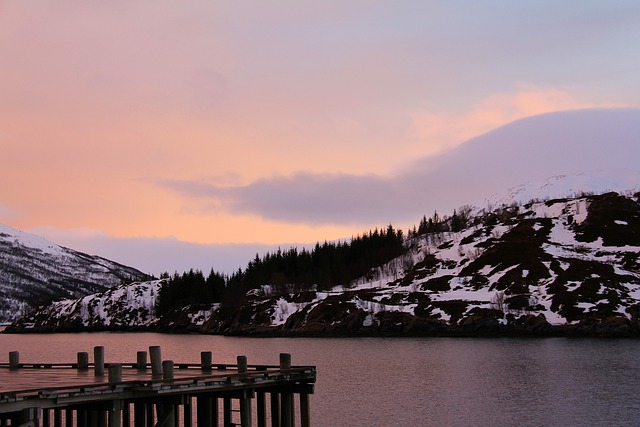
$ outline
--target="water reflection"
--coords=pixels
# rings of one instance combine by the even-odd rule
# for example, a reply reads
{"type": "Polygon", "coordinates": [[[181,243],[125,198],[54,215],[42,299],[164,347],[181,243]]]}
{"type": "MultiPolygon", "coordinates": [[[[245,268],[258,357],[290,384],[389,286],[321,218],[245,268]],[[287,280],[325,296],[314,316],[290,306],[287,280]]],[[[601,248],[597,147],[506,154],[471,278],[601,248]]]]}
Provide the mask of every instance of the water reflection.
{"type": "MultiPolygon", "coordinates": [[[[640,341],[631,340],[511,339],[375,339],[258,339],[192,335],[87,333],[83,334],[20,335],[0,335],[0,361],[8,363],[8,351],[19,350],[22,362],[73,362],[79,350],[91,353],[94,345],[104,345],[106,362],[135,362],[136,352],[154,345],[161,345],[163,358],[183,362],[199,363],[201,351],[212,351],[214,363],[235,363],[237,355],[247,355],[250,364],[277,364],[279,352],[292,353],[294,364],[316,365],[318,369],[316,392],[311,401],[313,425],[320,427],[342,425],[357,426],[422,425],[426,426],[501,425],[537,426],[542,425],[635,425],[640,416],[640,405],[635,398],[635,380],[640,372],[640,341]]],[[[28,383],[29,378],[19,380],[28,383]]]]}

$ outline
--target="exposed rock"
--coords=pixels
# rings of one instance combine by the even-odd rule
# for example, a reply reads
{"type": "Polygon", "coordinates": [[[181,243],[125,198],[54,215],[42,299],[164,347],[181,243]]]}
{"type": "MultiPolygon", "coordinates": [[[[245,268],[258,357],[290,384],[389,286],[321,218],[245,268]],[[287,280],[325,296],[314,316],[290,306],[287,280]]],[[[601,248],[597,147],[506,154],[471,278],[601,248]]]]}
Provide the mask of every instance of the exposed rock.
{"type": "MultiPolygon", "coordinates": [[[[426,234],[408,239],[406,253],[349,284],[324,291],[313,289],[289,293],[252,289],[233,305],[193,306],[173,311],[159,319],[153,318],[150,306],[118,311],[107,307],[114,293],[75,302],[82,309],[55,303],[9,328],[13,331],[87,330],[144,327],[161,331],[260,336],[606,336],[622,337],[640,336],[640,239],[640,206],[635,198],[610,193],[599,196],[583,196],[499,207],[490,212],[478,211],[468,221],[468,227],[457,232],[443,231],[426,234]]],[[[299,285],[282,289],[303,289],[299,285]]],[[[120,298],[120,304],[131,305],[120,298]]]]}

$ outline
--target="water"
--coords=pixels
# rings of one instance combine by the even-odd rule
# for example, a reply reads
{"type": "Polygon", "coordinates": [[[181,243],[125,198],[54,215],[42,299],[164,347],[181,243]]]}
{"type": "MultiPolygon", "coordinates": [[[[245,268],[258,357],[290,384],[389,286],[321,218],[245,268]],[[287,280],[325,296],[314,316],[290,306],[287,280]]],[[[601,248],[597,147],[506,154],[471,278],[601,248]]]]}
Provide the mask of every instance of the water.
{"type": "Polygon", "coordinates": [[[213,351],[214,362],[235,363],[236,355],[247,355],[249,363],[277,364],[280,351],[292,353],[294,364],[316,365],[318,370],[316,392],[311,398],[312,422],[314,426],[483,426],[506,425],[532,426],[551,425],[576,426],[611,426],[640,425],[640,400],[636,395],[640,366],[640,340],[563,339],[462,339],[430,338],[288,339],[284,338],[262,339],[222,337],[218,336],[108,333],[84,333],[79,334],[23,335],[0,335],[0,362],[8,362],[8,351],[19,350],[21,362],[73,362],[77,351],[92,352],[93,346],[104,345],[106,362],[134,361],[137,350],[147,350],[150,345],[162,345],[163,358],[177,361],[199,363],[200,351],[213,351]]]}

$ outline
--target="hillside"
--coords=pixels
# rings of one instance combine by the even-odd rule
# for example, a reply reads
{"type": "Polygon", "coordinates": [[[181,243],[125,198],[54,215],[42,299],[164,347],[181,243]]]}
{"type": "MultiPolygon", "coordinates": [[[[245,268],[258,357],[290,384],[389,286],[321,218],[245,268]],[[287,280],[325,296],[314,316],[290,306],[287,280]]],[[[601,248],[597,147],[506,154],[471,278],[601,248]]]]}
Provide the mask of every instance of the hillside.
{"type": "Polygon", "coordinates": [[[0,323],[7,323],[43,303],[62,298],[74,298],[103,291],[113,286],[149,277],[136,269],[119,264],[97,256],[89,255],[59,246],[38,236],[16,230],[0,223],[0,323]]]}
{"type": "MultiPolygon", "coordinates": [[[[347,284],[322,290],[315,288],[301,290],[268,284],[249,290],[240,303],[188,307],[170,312],[162,317],[128,324],[160,330],[188,330],[211,334],[322,336],[433,335],[459,336],[476,335],[570,335],[639,336],[640,287],[640,193],[609,193],[599,195],[578,195],[574,197],[509,204],[488,208],[466,208],[443,220],[441,230],[407,237],[403,254],[347,284]]],[[[78,321],[64,316],[70,309],[45,310],[15,324],[13,331],[77,330],[78,321]],[[61,318],[52,323],[51,316],[61,318]]],[[[97,328],[116,329],[112,319],[97,328]]],[[[66,307],[77,303],[66,301],[66,307]]]]}

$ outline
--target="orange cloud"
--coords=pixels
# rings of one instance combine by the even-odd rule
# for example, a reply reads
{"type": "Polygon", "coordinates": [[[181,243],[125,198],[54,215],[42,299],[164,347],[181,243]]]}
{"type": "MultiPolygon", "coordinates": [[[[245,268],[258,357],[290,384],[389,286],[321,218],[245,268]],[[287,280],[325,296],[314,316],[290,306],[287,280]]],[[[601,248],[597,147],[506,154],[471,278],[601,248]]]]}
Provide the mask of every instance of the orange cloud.
{"type": "Polygon", "coordinates": [[[422,110],[409,113],[409,117],[412,121],[412,131],[415,137],[423,141],[428,141],[428,152],[423,154],[432,155],[453,147],[471,138],[482,134],[519,119],[530,116],[557,111],[585,109],[592,108],[603,108],[624,107],[625,105],[610,103],[582,101],[578,97],[567,91],[549,88],[541,88],[531,85],[522,85],[517,92],[495,94],[488,97],[472,108],[463,112],[450,112],[436,113],[422,110]]]}

